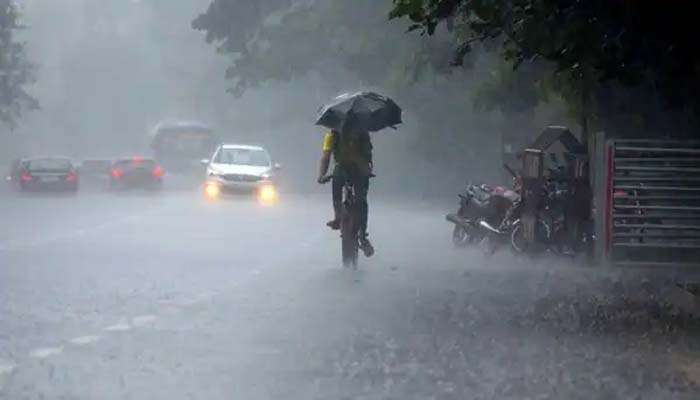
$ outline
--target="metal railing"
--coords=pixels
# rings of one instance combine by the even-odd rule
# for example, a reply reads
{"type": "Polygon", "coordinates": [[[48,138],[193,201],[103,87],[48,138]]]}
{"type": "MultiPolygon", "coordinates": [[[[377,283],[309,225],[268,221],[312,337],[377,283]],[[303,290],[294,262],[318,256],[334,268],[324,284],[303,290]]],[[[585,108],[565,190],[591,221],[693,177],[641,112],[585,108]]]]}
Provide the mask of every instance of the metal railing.
{"type": "Polygon", "coordinates": [[[604,225],[605,258],[612,264],[624,265],[691,266],[700,266],[700,141],[630,140],[608,140],[606,146],[605,207],[603,211],[604,225]]]}

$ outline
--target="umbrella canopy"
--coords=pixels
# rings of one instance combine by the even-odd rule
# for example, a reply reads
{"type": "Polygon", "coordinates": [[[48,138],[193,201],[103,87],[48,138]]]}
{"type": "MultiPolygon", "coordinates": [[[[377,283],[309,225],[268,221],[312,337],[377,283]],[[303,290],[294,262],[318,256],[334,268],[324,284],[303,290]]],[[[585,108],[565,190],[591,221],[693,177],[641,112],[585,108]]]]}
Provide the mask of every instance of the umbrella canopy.
{"type": "Polygon", "coordinates": [[[320,109],[316,124],[331,129],[341,131],[351,123],[355,129],[375,132],[402,123],[402,110],[394,101],[389,98],[373,92],[360,92],[352,94],[344,94],[337,97],[330,103],[320,109]]]}

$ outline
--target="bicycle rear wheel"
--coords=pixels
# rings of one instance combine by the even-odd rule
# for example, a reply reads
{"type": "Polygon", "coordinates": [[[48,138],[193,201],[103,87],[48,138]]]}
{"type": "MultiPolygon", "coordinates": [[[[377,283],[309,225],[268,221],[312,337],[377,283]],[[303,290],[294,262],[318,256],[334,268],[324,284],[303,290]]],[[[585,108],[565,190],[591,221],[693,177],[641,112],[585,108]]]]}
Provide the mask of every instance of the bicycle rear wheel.
{"type": "Polygon", "coordinates": [[[344,267],[355,268],[357,267],[359,245],[358,240],[359,222],[357,213],[351,208],[344,206],[341,218],[341,227],[342,253],[342,259],[344,267]]]}

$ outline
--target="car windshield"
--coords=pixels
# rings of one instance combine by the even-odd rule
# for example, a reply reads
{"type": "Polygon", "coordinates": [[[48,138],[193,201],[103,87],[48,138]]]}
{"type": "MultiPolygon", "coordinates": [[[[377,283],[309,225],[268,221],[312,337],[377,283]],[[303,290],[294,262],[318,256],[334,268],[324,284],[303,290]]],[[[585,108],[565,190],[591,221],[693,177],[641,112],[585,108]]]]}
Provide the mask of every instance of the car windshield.
{"type": "Polygon", "coordinates": [[[69,169],[73,166],[70,161],[66,159],[36,159],[28,162],[27,167],[28,169],[33,171],[46,170],[65,170],[69,169]]]}
{"type": "Polygon", "coordinates": [[[214,163],[255,166],[270,166],[270,158],[266,151],[259,149],[231,148],[222,148],[217,154],[214,161],[214,163]]]}

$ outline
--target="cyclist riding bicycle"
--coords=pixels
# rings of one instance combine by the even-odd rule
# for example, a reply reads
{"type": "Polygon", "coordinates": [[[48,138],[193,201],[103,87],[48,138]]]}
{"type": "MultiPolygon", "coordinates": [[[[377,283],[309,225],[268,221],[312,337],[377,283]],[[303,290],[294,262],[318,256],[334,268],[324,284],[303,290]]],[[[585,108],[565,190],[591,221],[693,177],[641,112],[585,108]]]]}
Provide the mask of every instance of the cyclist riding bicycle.
{"type": "Polygon", "coordinates": [[[374,248],[369,240],[367,231],[368,209],[367,197],[369,186],[369,179],[373,176],[372,145],[369,132],[354,128],[352,123],[346,123],[342,130],[331,130],[324,136],[318,179],[318,183],[325,183],[329,179],[326,177],[332,156],[335,162],[332,174],[332,193],[334,218],[326,224],[332,229],[337,231],[340,227],[340,216],[342,208],[342,189],[346,182],[353,186],[360,211],[360,248],[367,257],[373,256],[374,248]]]}

